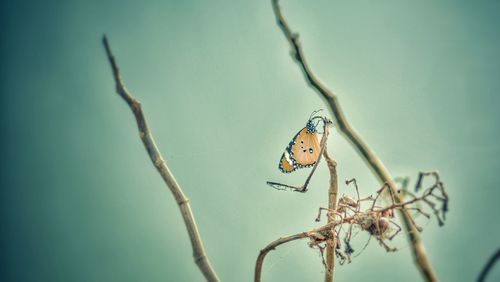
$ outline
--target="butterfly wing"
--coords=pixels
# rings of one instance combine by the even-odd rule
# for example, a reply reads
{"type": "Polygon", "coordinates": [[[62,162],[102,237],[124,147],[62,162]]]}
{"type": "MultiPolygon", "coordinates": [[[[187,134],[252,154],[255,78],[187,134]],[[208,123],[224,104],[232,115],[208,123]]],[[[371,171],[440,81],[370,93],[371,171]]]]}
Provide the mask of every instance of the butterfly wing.
{"type": "Polygon", "coordinates": [[[315,164],[319,158],[320,152],[320,144],[318,138],[318,134],[315,132],[311,133],[306,126],[296,135],[292,141],[287,149],[293,162],[293,164],[299,167],[309,167],[315,164]]]}
{"type": "Polygon", "coordinates": [[[293,163],[290,159],[288,151],[285,151],[282,156],[279,163],[279,170],[284,173],[289,173],[294,171],[297,167],[293,165],[293,163]]]}

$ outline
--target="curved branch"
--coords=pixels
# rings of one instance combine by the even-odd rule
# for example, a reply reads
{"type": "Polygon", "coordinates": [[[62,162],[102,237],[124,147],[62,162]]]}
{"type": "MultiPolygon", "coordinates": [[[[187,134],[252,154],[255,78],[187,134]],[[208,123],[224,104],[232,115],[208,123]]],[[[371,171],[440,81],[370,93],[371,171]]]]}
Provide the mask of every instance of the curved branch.
{"type": "MultiPolygon", "coordinates": [[[[325,99],[336,121],[340,131],[351,143],[366,161],[381,183],[386,183],[396,197],[396,203],[402,203],[401,197],[396,193],[397,187],[391,175],[383,163],[369,146],[363,141],[361,137],[356,131],[348,122],[339,104],[336,94],[325,86],[313,72],[306,61],[298,38],[298,34],[292,32],[287,22],[283,16],[279,5],[278,0],[272,0],[272,4],[276,19],[286,38],[290,44],[296,61],[303,72],[307,82],[315,90],[325,99]]],[[[418,231],[412,224],[412,219],[410,214],[404,208],[400,212],[413,253],[416,264],[421,273],[427,281],[437,281],[437,277],[429,261],[418,231]]]]}
{"type": "Polygon", "coordinates": [[[500,260],[500,247],[489,259],[484,267],[481,272],[479,277],[477,281],[480,282],[484,282],[488,274],[493,267],[496,262],[500,260]]]}
{"type": "Polygon", "coordinates": [[[261,275],[263,263],[265,258],[267,254],[268,253],[273,250],[280,245],[289,242],[296,240],[305,238],[309,236],[309,232],[302,232],[297,234],[284,237],[282,237],[268,244],[265,248],[261,250],[257,259],[256,263],[254,279],[255,282],[260,282],[261,280],[261,275]]]}
{"type": "Polygon", "coordinates": [[[152,135],[148,127],[139,101],[134,98],[126,88],[120,75],[119,69],[110,48],[106,35],[102,39],[109,62],[111,66],[116,86],[116,91],[126,102],[134,114],[137,124],[141,139],[149,155],[151,160],[172,193],[178,205],[188,232],[193,250],[193,254],[194,260],[205,277],[209,281],[220,281],[216,273],[212,267],[205,251],[188,199],[183,192],[167,165],[156,145],[152,135]]]}
{"type": "MultiPolygon", "coordinates": [[[[263,249],[260,252],[256,262],[254,280],[256,282],[261,282],[261,275],[263,263],[266,256],[269,252],[273,250],[280,245],[296,240],[301,239],[308,237],[314,237],[314,234],[320,234],[326,231],[330,230],[339,224],[343,224],[343,220],[336,220],[328,223],[324,225],[306,232],[303,232],[288,236],[284,237],[280,237],[280,238],[270,243],[263,249]]],[[[352,220],[352,218],[348,218],[345,220],[352,220]]]]}

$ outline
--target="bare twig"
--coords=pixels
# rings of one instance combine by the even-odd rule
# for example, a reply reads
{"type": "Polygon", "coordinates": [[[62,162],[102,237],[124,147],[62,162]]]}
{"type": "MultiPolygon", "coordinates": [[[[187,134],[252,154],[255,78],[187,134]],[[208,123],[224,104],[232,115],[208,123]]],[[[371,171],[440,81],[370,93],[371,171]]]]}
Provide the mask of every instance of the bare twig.
{"type": "Polygon", "coordinates": [[[498,249],[497,249],[495,253],[491,256],[482,270],[479,277],[477,281],[480,282],[484,282],[489,272],[492,268],[496,262],[500,260],[500,248],[498,249]]]}
{"type": "MultiPolygon", "coordinates": [[[[383,194],[389,187],[384,184],[381,188],[377,190],[375,197],[371,196],[360,199],[358,194],[358,200],[353,200],[351,197],[344,195],[340,198],[336,212],[341,212],[341,224],[348,224],[349,228],[344,237],[345,248],[341,257],[345,257],[348,262],[350,262],[353,251],[350,244],[353,225],[359,226],[362,230],[366,231],[373,237],[389,252],[398,250],[389,246],[385,241],[386,239],[391,240],[402,231],[402,228],[392,219],[396,210],[403,209],[415,210],[430,218],[430,214],[425,213],[422,209],[414,206],[424,202],[429,208],[433,210],[440,226],[444,224],[445,216],[447,211],[448,197],[443,185],[438,176],[437,171],[434,175],[436,182],[432,185],[424,190],[420,196],[411,195],[411,198],[399,203],[391,200],[391,204],[385,207],[381,207],[376,205],[377,200],[379,195],[383,194]],[[371,201],[370,207],[361,213],[360,208],[362,201],[371,201]]],[[[423,230],[414,222],[411,223],[420,231],[423,230]]],[[[343,252],[339,247],[337,253],[343,252]]],[[[424,177],[432,174],[424,173],[424,177]]],[[[327,210],[328,214],[333,211],[327,210]]],[[[357,183],[352,180],[346,183],[352,182],[357,183]]]]}
{"type": "MultiPolygon", "coordinates": [[[[297,34],[292,32],[287,22],[283,16],[279,5],[278,0],[272,0],[272,4],[277,21],[285,36],[291,45],[295,60],[299,65],[302,70],[309,85],[317,91],[327,102],[341,132],[351,143],[366,161],[381,183],[387,183],[392,192],[396,192],[397,187],[392,177],[386,167],[371,148],[363,141],[361,137],[348,122],[339,104],[336,94],[325,86],[311,70],[304,57],[300,43],[297,34]]],[[[408,211],[404,209],[400,209],[400,213],[405,227],[407,236],[413,252],[414,258],[418,268],[423,276],[428,281],[438,281],[437,277],[429,261],[423,244],[416,228],[413,226],[411,216],[408,211]]],[[[392,194],[396,194],[396,202],[402,202],[402,199],[395,193],[392,194]]]]}
{"type": "Polygon", "coordinates": [[[134,114],[138,127],[141,139],[149,155],[151,160],[172,193],[178,205],[185,223],[190,239],[193,250],[193,254],[194,260],[205,277],[209,281],[220,281],[216,273],[212,267],[206,253],[188,200],[167,165],[156,145],[152,135],[148,127],[139,101],[132,96],[125,86],[120,75],[119,69],[110,48],[106,35],[102,39],[109,62],[111,66],[116,86],[116,91],[126,102],[134,114]]]}
{"type": "Polygon", "coordinates": [[[297,234],[284,237],[282,237],[274,241],[269,244],[263,249],[260,252],[256,262],[255,272],[254,279],[255,282],[260,282],[261,280],[261,275],[263,263],[266,256],[271,250],[273,250],[280,245],[289,242],[296,240],[305,238],[310,236],[309,232],[302,232],[297,234]]]}
{"type": "Polygon", "coordinates": [[[313,241],[324,242],[322,241],[331,239],[328,234],[331,234],[331,230],[337,225],[342,223],[342,220],[336,220],[322,226],[309,231],[303,232],[288,236],[282,237],[269,243],[266,247],[261,250],[256,261],[254,276],[254,282],[260,282],[261,278],[263,263],[266,256],[269,252],[276,249],[276,247],[289,242],[300,239],[309,238],[313,241]]]}
{"type": "MultiPolygon", "coordinates": [[[[338,180],[336,168],[337,163],[330,157],[326,148],[323,153],[330,172],[330,184],[328,194],[329,208],[331,212],[336,213],[337,207],[338,184],[338,180]]],[[[333,281],[333,279],[335,268],[335,248],[337,243],[336,240],[336,236],[332,236],[332,240],[329,242],[327,242],[326,249],[326,261],[325,282],[329,282],[333,281]]],[[[334,218],[329,216],[328,219],[328,223],[332,223],[334,220],[334,218]]],[[[329,232],[334,232],[333,229],[329,232]]]]}
{"type": "MultiPolygon", "coordinates": [[[[400,209],[415,210],[429,219],[430,215],[423,211],[418,207],[408,207],[408,206],[418,202],[425,202],[434,213],[437,219],[440,226],[444,225],[444,221],[448,210],[448,203],[449,199],[447,194],[441,181],[438,173],[434,171],[435,172],[419,172],[420,177],[417,183],[419,183],[417,187],[420,189],[423,177],[432,175],[435,179],[435,183],[424,191],[421,196],[416,196],[413,194],[407,194],[412,197],[412,199],[404,202],[397,203],[393,202],[391,206],[380,209],[373,210],[377,212],[382,212],[393,209],[400,209]],[[441,206],[439,207],[430,199],[431,197],[435,200],[440,202],[441,206]],[[434,194],[437,190],[440,194],[438,195],[434,194]]],[[[380,195],[384,189],[388,187],[384,185],[380,191],[380,195]]],[[[420,232],[422,230],[414,223],[414,224],[420,232]]]]}

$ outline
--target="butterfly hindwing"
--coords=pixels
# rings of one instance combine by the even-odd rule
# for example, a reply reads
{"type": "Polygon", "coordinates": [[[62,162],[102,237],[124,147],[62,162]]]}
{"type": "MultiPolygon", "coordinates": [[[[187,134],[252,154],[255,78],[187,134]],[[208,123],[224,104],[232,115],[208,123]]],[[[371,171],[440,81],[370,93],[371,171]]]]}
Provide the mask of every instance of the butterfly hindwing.
{"type": "Polygon", "coordinates": [[[296,135],[290,144],[287,148],[287,150],[290,154],[290,158],[293,162],[294,166],[303,167],[309,167],[315,164],[319,158],[320,152],[320,143],[318,139],[318,135],[315,131],[311,131],[309,127],[305,127],[296,135]]]}
{"type": "Polygon", "coordinates": [[[308,121],[305,127],[300,130],[293,138],[286,148],[285,151],[281,157],[279,164],[279,170],[285,173],[289,173],[301,168],[310,167],[317,163],[321,152],[320,144],[316,128],[318,124],[317,119],[323,119],[318,116],[311,116],[308,121]]]}
{"type": "Polygon", "coordinates": [[[288,151],[285,151],[282,156],[279,163],[279,169],[284,173],[288,173],[292,172],[297,168],[290,159],[290,157],[288,151]]]}

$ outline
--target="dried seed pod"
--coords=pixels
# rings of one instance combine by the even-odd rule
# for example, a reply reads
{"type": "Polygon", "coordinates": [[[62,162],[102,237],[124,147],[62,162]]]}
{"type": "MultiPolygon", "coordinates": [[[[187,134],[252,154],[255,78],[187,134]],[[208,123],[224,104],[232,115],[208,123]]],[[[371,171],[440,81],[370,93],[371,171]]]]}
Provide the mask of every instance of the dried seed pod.
{"type": "Polygon", "coordinates": [[[390,220],[384,217],[379,217],[378,220],[374,218],[370,218],[370,224],[367,224],[365,230],[366,230],[372,235],[380,237],[381,236],[387,231],[390,225],[390,220]]]}
{"type": "Polygon", "coordinates": [[[339,203],[340,204],[344,204],[344,205],[356,208],[358,206],[358,202],[352,198],[348,196],[344,195],[344,196],[340,198],[339,203]]]}
{"type": "Polygon", "coordinates": [[[389,228],[390,224],[390,223],[389,219],[385,217],[381,217],[378,221],[378,227],[380,230],[382,234],[389,228]]]}
{"type": "Polygon", "coordinates": [[[382,217],[392,218],[394,217],[394,213],[393,209],[389,209],[381,212],[382,217]]]}

